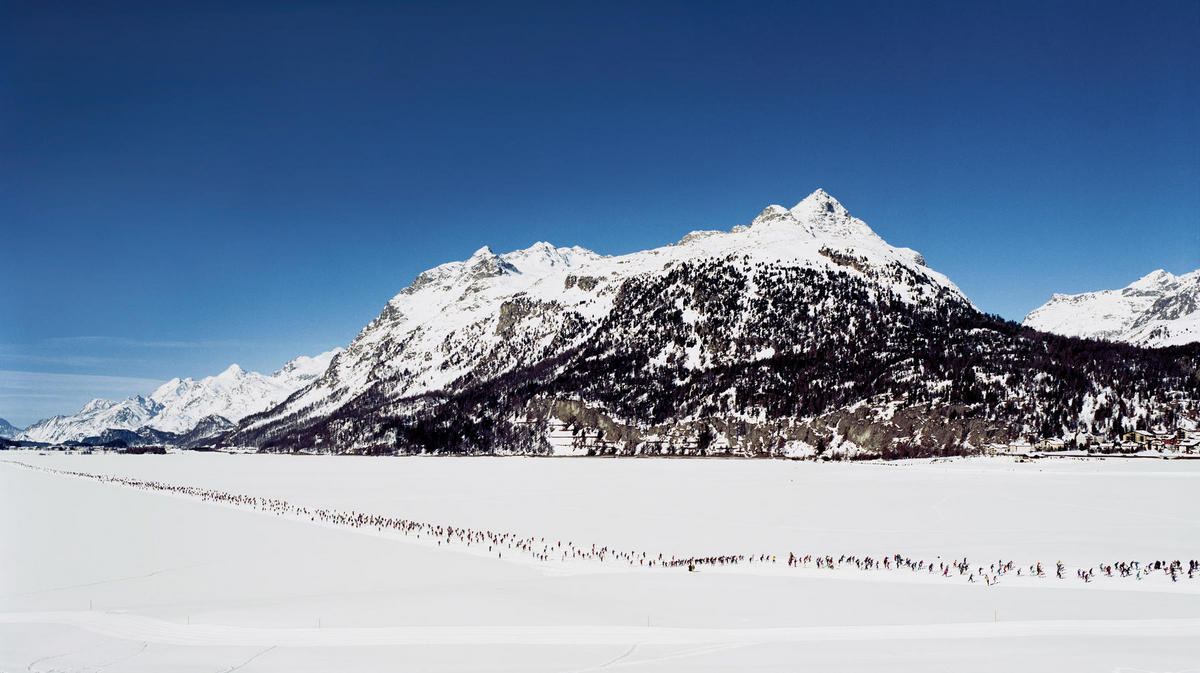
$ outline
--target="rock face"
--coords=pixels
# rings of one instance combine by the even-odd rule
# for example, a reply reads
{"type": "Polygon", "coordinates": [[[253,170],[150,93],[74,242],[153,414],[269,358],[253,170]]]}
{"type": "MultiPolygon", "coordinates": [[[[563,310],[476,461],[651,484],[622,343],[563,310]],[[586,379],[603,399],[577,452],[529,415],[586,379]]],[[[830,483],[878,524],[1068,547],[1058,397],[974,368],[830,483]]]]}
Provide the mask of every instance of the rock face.
{"type": "Polygon", "coordinates": [[[1046,335],[981,313],[945,275],[930,269],[916,251],[890,246],[828,194],[819,189],[792,208],[769,206],[750,223],[725,232],[694,232],[673,245],[617,257],[543,243],[502,255],[483,247],[465,261],[444,264],[423,273],[390,301],[319,378],[273,408],[244,418],[222,440],[227,445],[285,451],[376,452],[718,454],[807,456],[818,453],[907,455],[976,449],[986,442],[1054,436],[1083,431],[1111,433],[1137,423],[1166,423],[1168,416],[1197,398],[1196,351],[1161,353],[1046,335]]]}
{"type": "Polygon", "coordinates": [[[1122,289],[1100,291],[1073,295],[1055,294],[1047,303],[1031,312],[1022,323],[1028,327],[1061,335],[1120,342],[1149,347],[1159,347],[1200,342],[1200,270],[1177,276],[1158,269],[1122,289]]]}

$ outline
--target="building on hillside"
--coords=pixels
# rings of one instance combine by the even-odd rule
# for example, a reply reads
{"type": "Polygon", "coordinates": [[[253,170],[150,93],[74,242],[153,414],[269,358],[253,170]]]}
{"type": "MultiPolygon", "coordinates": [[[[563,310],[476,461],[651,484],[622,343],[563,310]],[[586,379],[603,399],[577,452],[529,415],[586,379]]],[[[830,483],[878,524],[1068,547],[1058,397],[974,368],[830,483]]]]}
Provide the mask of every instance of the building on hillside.
{"type": "Polygon", "coordinates": [[[1149,444],[1155,440],[1154,435],[1148,432],[1140,430],[1135,430],[1121,435],[1121,441],[1124,442],[1139,444],[1149,444]]]}

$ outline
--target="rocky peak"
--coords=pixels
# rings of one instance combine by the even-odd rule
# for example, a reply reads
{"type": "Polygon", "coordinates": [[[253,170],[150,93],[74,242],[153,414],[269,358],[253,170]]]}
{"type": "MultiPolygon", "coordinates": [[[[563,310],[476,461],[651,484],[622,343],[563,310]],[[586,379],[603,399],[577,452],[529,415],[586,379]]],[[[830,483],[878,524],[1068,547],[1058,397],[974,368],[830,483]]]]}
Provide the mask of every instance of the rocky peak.
{"type": "Polygon", "coordinates": [[[795,220],[790,211],[782,206],[773,204],[768,206],[755,217],[750,226],[756,226],[784,221],[789,221],[794,222],[795,220]]]}

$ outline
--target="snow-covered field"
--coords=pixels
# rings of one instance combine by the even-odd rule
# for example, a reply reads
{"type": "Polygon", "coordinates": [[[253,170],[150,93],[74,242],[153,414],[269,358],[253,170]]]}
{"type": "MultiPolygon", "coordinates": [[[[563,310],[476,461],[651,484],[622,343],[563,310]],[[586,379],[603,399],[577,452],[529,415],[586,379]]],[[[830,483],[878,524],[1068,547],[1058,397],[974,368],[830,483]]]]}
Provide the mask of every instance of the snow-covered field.
{"type": "Polygon", "coordinates": [[[612,670],[1165,671],[1200,670],[1200,577],[1173,582],[1160,571],[1140,579],[1099,576],[1085,585],[1074,571],[1116,561],[1200,558],[1200,461],[975,459],[938,462],[827,464],[782,461],[480,458],[384,458],[183,454],[160,456],[75,455],[12,451],[0,454],[1,461],[285,500],[293,506],[359,512],[549,541],[670,557],[775,554],[776,561],[688,569],[648,567],[621,559],[538,561],[525,551],[357,528],[0,463],[0,671],[557,671],[612,670]],[[1002,575],[996,585],[928,572],[787,566],[788,553],[807,555],[903,556],[937,563],[967,557],[972,568],[1012,560],[1019,569],[1041,561],[1049,577],[1002,575]],[[1067,565],[1065,580],[1052,577],[1058,560],[1067,565]]]}

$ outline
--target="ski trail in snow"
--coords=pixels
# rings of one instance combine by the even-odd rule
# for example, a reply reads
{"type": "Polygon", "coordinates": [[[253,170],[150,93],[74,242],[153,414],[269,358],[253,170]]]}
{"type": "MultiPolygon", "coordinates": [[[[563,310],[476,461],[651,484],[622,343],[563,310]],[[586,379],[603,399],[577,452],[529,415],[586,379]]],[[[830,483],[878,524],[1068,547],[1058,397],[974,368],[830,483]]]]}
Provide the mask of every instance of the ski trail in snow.
{"type": "Polygon", "coordinates": [[[724,651],[738,649],[745,647],[747,643],[733,643],[729,644],[723,644],[706,647],[700,647],[657,657],[623,661],[612,666],[613,668],[637,666],[697,657],[724,651]]]}
{"type": "Polygon", "coordinates": [[[626,660],[641,643],[637,643],[624,654],[609,662],[595,667],[574,670],[570,673],[589,673],[595,671],[646,665],[669,661],[696,657],[728,650],[744,648],[748,643],[721,644],[707,647],[696,647],[655,657],[626,660]]]}
{"type": "Polygon", "coordinates": [[[1031,620],[1027,621],[742,628],[694,628],[594,625],[547,626],[443,626],[434,627],[276,628],[205,624],[187,625],[131,614],[88,611],[0,612],[0,624],[52,624],[74,627],[112,638],[185,646],[306,647],[360,647],[364,646],[517,644],[526,645],[642,644],[647,645],[715,645],[835,641],[911,640],[1092,636],[1096,637],[1124,637],[1200,638],[1200,618],[1125,620],[1031,620]]]}
{"type": "Polygon", "coordinates": [[[114,665],[128,661],[142,654],[149,648],[149,642],[143,642],[138,650],[129,655],[119,658],[99,666],[95,669],[97,672],[102,671],[114,665]]]}
{"type": "Polygon", "coordinates": [[[196,568],[212,564],[196,564],[174,568],[164,568],[143,574],[99,580],[85,583],[21,592],[16,592],[5,594],[0,594],[0,598],[10,598],[22,596],[30,596],[45,593],[75,589],[144,579],[170,572],[174,572],[196,568]]]}
{"type": "Polygon", "coordinates": [[[48,661],[81,653],[89,648],[85,647],[80,649],[52,655],[45,656],[32,661],[27,665],[26,670],[29,673],[35,673],[34,668],[35,665],[48,661]]]}
{"type": "Polygon", "coordinates": [[[629,649],[617,657],[592,669],[583,669],[586,670],[599,670],[609,668],[631,655],[636,649],[640,643],[634,643],[629,649]]]}
{"type": "Polygon", "coordinates": [[[273,645],[255,654],[241,663],[225,670],[224,673],[231,673],[243,668],[260,657],[275,649],[277,646],[273,645]]]}

